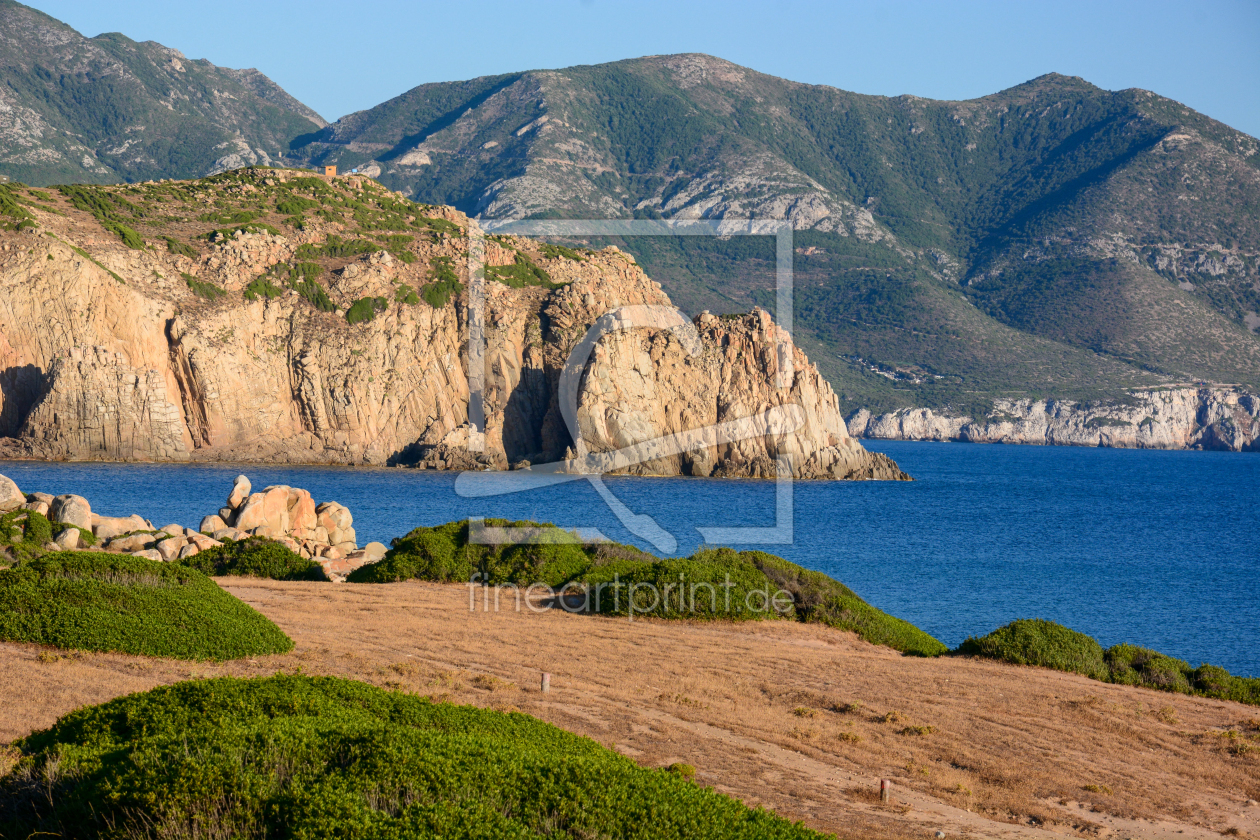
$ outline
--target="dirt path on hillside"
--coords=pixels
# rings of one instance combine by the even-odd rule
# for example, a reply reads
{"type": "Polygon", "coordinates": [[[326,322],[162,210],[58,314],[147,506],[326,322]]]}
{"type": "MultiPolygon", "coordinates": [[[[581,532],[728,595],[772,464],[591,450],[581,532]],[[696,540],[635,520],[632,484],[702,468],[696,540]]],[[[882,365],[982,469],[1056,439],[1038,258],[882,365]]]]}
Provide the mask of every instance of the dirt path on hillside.
{"type": "Polygon", "coordinates": [[[358,586],[223,579],[220,584],[276,621],[298,644],[293,654],[218,664],[193,664],[109,654],[59,654],[36,646],[0,644],[0,742],[17,738],[76,707],[189,677],[266,674],[281,671],[342,675],[443,700],[525,712],[606,744],[648,767],[682,761],[696,766],[698,782],[844,837],[926,837],[1047,838],[1066,834],[1158,840],[1201,840],[1226,834],[1260,837],[1260,708],[1105,684],[1057,672],[972,660],[907,658],[835,630],[783,622],[735,624],[639,621],[513,610],[505,599],[499,612],[470,611],[468,588],[418,583],[358,586]],[[878,779],[894,780],[894,803],[878,803],[878,779]],[[538,690],[542,671],[553,674],[550,694],[538,690]]]}

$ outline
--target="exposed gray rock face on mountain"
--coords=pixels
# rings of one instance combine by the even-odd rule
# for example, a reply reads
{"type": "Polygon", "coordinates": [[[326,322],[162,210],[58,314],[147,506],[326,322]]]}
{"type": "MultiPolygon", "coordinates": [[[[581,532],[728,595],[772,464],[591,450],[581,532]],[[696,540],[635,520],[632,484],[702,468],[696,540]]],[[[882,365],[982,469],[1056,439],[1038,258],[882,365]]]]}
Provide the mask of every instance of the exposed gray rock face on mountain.
{"type": "Polygon", "coordinates": [[[865,409],[854,414],[848,419],[848,429],[853,436],[881,439],[1075,445],[1132,448],[1182,449],[1189,448],[1241,451],[1260,449],[1260,397],[1234,388],[1194,388],[1188,387],[1134,392],[1130,403],[1093,405],[1063,400],[1037,401],[997,401],[990,416],[978,419],[939,415],[928,409],[911,409],[874,416],[865,409]]]}

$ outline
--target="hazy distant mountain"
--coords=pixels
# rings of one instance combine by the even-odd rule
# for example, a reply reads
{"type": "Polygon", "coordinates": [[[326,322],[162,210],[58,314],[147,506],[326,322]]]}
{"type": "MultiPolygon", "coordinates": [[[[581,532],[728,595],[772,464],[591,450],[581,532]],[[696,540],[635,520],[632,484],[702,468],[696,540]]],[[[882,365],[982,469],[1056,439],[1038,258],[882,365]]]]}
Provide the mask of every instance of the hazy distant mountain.
{"type": "Polygon", "coordinates": [[[38,11],[9,0],[0,0],[0,175],[30,184],[132,181],[156,178],[188,178],[254,163],[268,163],[296,137],[326,125],[325,121],[258,71],[220,68],[204,60],[190,60],[178,51],[152,42],[137,43],[116,32],[87,39],[70,27],[38,11]]]}
{"type": "MultiPolygon", "coordinates": [[[[296,144],[303,160],[359,167],[419,201],[446,203],[485,217],[781,217],[797,224],[797,334],[851,406],[976,405],[999,395],[1090,396],[1157,382],[1200,380],[1260,385],[1260,176],[1260,142],[1169,99],[1141,90],[1107,92],[1079,79],[1050,74],[991,96],[960,102],[869,96],[782,80],[704,55],[676,55],[421,86],[374,108],[345,117],[296,144]]],[[[772,249],[767,241],[628,242],[684,308],[734,311],[770,299],[772,249]]]]}

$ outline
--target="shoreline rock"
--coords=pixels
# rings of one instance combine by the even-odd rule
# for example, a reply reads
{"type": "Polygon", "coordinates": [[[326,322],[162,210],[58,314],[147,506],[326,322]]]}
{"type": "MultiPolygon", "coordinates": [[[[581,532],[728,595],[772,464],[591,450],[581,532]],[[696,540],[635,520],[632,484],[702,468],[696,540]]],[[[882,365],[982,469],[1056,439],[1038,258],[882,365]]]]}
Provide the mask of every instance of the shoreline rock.
{"type": "Polygon", "coordinates": [[[22,552],[85,550],[127,554],[163,562],[186,560],[229,539],[238,542],[257,536],[279,543],[304,558],[319,563],[328,581],[344,581],[348,574],[362,565],[381,560],[386,549],[379,541],[358,549],[351,511],[335,501],[316,504],[307,490],[282,485],[272,486],[254,494],[248,477],[237,476],[224,511],[228,520],[215,513],[202,519],[200,531],[173,523],[158,529],[138,514],[121,517],[104,516],[93,512],[87,498],[69,493],[55,497],[44,493],[23,494],[12,480],[0,474],[0,505],[7,495],[8,508],[0,513],[18,512],[14,520],[22,532],[6,535],[0,559],[16,560],[17,542],[23,544],[22,552]],[[51,542],[33,547],[30,542],[30,518],[36,514],[49,520],[39,528],[51,529],[51,542]],[[212,536],[204,532],[215,526],[212,536]]]}
{"type": "Polygon", "coordinates": [[[941,415],[925,408],[904,409],[875,416],[865,409],[854,412],[846,422],[852,436],[880,440],[939,441],[1164,449],[1196,449],[1239,452],[1260,451],[1260,397],[1237,388],[1201,387],[1135,390],[1125,402],[1083,403],[1067,400],[997,400],[987,418],[941,415]]]}

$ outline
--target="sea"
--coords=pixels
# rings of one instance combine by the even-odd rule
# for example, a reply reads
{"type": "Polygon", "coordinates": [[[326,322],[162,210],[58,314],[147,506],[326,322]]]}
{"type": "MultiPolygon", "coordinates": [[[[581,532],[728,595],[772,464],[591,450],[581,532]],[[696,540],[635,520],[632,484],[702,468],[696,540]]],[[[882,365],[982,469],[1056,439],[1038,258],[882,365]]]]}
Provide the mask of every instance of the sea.
{"type": "Polygon", "coordinates": [[[734,546],[766,550],[840,580],[877,608],[907,620],[952,646],[1018,618],[1047,618],[1091,635],[1105,646],[1128,641],[1198,664],[1208,661],[1243,676],[1260,676],[1260,454],[950,443],[863,441],[869,449],[886,453],[916,480],[909,482],[794,482],[788,488],[773,481],[618,477],[528,487],[490,477],[392,468],[0,462],[0,470],[26,492],[77,493],[102,515],[140,514],[159,527],[173,522],[195,527],[224,503],[236,474],[247,474],[255,488],[281,483],[308,489],[317,501],[335,500],[350,508],[359,542],[388,542],[412,529],[470,517],[525,519],[588,530],[662,554],[688,554],[707,541],[699,529],[760,528],[727,538],[772,540],[734,546]]]}

